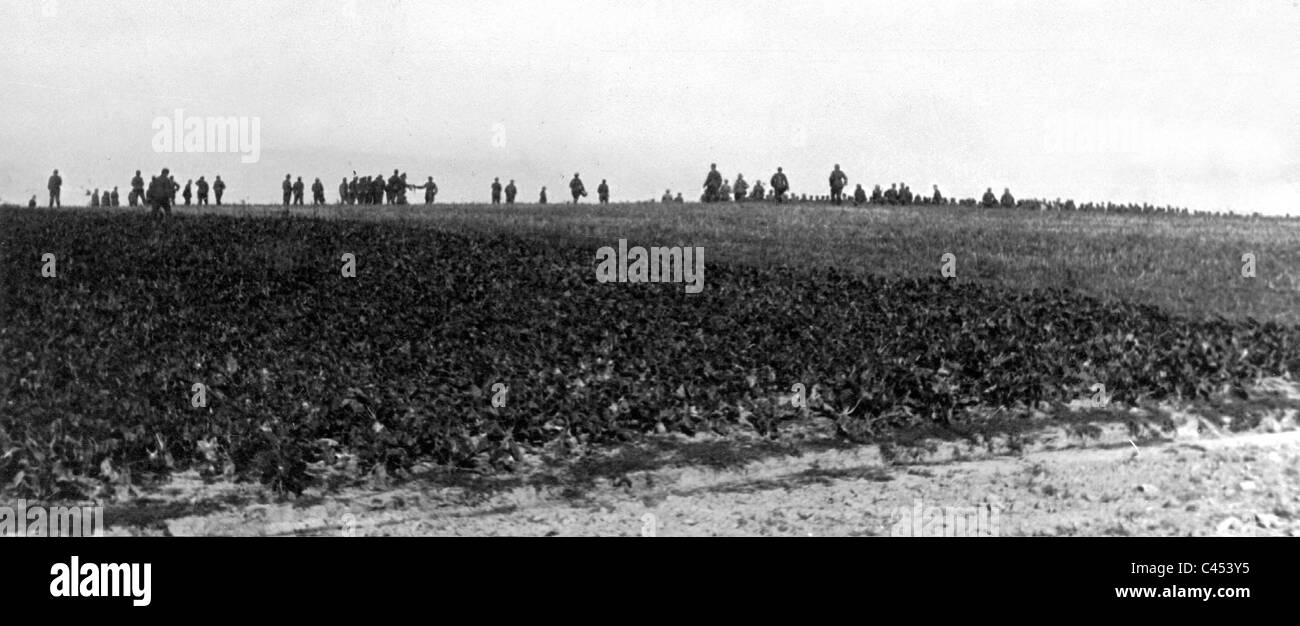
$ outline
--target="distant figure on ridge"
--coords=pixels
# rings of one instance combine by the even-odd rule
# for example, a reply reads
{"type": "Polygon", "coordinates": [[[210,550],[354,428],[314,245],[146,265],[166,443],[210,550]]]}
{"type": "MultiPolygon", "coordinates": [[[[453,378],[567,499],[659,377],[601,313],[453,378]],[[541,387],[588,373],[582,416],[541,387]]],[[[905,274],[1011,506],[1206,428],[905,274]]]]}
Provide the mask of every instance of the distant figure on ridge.
{"type": "Polygon", "coordinates": [[[998,205],[996,196],[994,194],[991,190],[991,188],[987,188],[982,197],[981,206],[984,208],[993,208],[998,205]]]}
{"type": "Polygon", "coordinates": [[[313,206],[322,205],[326,203],[324,187],[319,177],[315,178],[311,188],[313,193],[313,206]]]}
{"type": "Polygon", "coordinates": [[[135,175],[131,181],[131,191],[128,196],[128,205],[133,207],[143,203],[145,195],[144,186],[144,182],[142,178],[140,170],[136,170],[135,175]]]}
{"type": "Polygon", "coordinates": [[[770,181],[771,186],[774,193],[776,202],[781,203],[784,199],[784,195],[789,189],[789,185],[788,180],[781,167],[777,167],[777,173],[773,175],[770,181]]]}
{"type": "Polygon", "coordinates": [[[425,189],[425,194],[424,199],[426,205],[433,204],[437,193],[438,189],[431,176],[429,176],[425,184],[419,185],[413,185],[412,189],[425,189]]]}
{"type": "Polygon", "coordinates": [[[162,215],[171,216],[171,201],[174,191],[168,169],[164,168],[159,176],[152,179],[146,194],[146,199],[151,208],[151,215],[162,215]]]}
{"type": "Polygon", "coordinates": [[[581,197],[585,197],[587,193],[584,185],[580,179],[579,174],[576,172],[569,184],[574,204],[578,204],[581,197]]]}
{"type": "Polygon", "coordinates": [[[835,164],[829,178],[830,189],[831,193],[830,197],[830,201],[834,204],[838,205],[842,203],[843,197],[843,189],[847,184],[847,176],[840,168],[840,164],[835,164]]]}
{"type": "Polygon", "coordinates": [[[61,200],[60,196],[62,180],[56,168],[48,180],[47,187],[49,194],[49,208],[61,207],[61,200]]]}
{"type": "Polygon", "coordinates": [[[704,197],[704,202],[713,202],[717,200],[718,192],[722,184],[722,177],[720,173],[717,169],[716,163],[710,165],[710,170],[706,176],[706,180],[703,186],[705,190],[704,197]]]}

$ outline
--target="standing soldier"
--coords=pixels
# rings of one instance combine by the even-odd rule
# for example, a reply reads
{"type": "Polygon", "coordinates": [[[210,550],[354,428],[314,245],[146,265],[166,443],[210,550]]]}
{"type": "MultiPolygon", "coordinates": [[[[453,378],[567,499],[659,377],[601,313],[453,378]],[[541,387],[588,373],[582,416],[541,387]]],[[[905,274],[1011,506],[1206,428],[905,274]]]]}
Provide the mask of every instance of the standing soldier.
{"type": "Polygon", "coordinates": [[[358,194],[358,177],[354,170],[354,176],[352,180],[348,182],[348,185],[346,191],[346,200],[349,205],[355,204],[359,201],[358,194]]]}
{"type": "Polygon", "coordinates": [[[171,216],[171,201],[174,191],[168,169],[164,168],[159,176],[152,179],[148,189],[146,199],[152,209],[150,215],[162,215],[171,216]]]}
{"type": "Polygon", "coordinates": [[[293,204],[300,206],[304,204],[303,200],[305,191],[305,185],[302,180],[301,176],[298,176],[292,186],[292,194],[293,204]]]}
{"type": "Polygon", "coordinates": [[[543,186],[540,191],[539,200],[539,204],[543,205],[547,204],[547,197],[546,188],[547,187],[543,186]]]}
{"type": "Polygon", "coordinates": [[[349,199],[349,184],[347,178],[343,176],[338,190],[339,192],[339,198],[338,205],[350,204],[349,199]]]}
{"type": "Polygon", "coordinates": [[[710,165],[710,170],[706,177],[704,185],[705,192],[703,200],[706,202],[713,202],[717,200],[718,191],[722,183],[722,176],[717,170],[716,163],[710,165]]]}
{"type": "Polygon", "coordinates": [[[182,194],[184,200],[184,204],[188,207],[191,203],[191,200],[193,196],[192,187],[192,179],[189,179],[185,185],[182,194]]]}
{"type": "Polygon", "coordinates": [[[910,205],[912,202],[914,197],[912,192],[908,186],[904,183],[900,183],[901,187],[899,193],[899,203],[902,205],[910,205]]]}
{"type": "Polygon", "coordinates": [[[730,202],[731,200],[732,189],[728,180],[724,179],[723,183],[718,193],[718,201],[725,202],[730,202]]]}
{"type": "Polygon", "coordinates": [[[141,171],[137,170],[131,181],[131,191],[128,197],[129,205],[133,207],[143,203],[144,199],[144,182],[141,175],[141,171]]]}
{"type": "Polygon", "coordinates": [[[28,207],[30,209],[35,209],[37,206],[37,196],[33,195],[29,200],[28,207]]]}
{"type": "Polygon", "coordinates": [[[661,198],[661,203],[666,204],[673,202],[673,197],[670,189],[666,189],[664,194],[661,198]]]}
{"type": "Polygon", "coordinates": [[[1004,193],[1001,198],[1001,203],[1002,207],[1007,208],[1015,208],[1016,204],[1015,200],[1008,188],[1004,188],[1004,193]]]}
{"type": "Polygon", "coordinates": [[[580,179],[578,173],[575,173],[575,175],[569,184],[574,204],[578,204],[580,197],[585,197],[587,193],[584,185],[580,179]]]}
{"type": "Polygon", "coordinates": [[[761,201],[765,199],[765,190],[761,180],[755,182],[750,197],[751,200],[761,201]]]}
{"type": "Polygon", "coordinates": [[[983,208],[993,208],[997,206],[997,199],[991,190],[991,188],[987,188],[985,193],[983,194],[981,204],[983,208]]]}
{"type": "Polygon", "coordinates": [[[426,205],[434,203],[435,197],[438,189],[431,176],[429,176],[425,184],[413,186],[413,188],[418,189],[422,188],[425,189],[425,203],[426,205]]]}
{"type": "Polygon", "coordinates": [[[118,187],[115,186],[110,194],[111,203],[110,206],[115,207],[120,207],[120,198],[118,190],[118,187]]]}
{"type": "Polygon", "coordinates": [[[881,189],[880,185],[876,184],[873,189],[872,193],[870,197],[870,202],[874,204],[881,204],[884,200],[884,196],[881,189]]]}
{"type": "Polygon", "coordinates": [[[842,190],[847,184],[847,177],[841,169],[839,164],[835,164],[829,178],[831,197],[831,202],[837,205],[841,204],[843,197],[842,190]]]}
{"type": "Polygon", "coordinates": [[[407,173],[403,172],[399,177],[400,183],[398,190],[398,203],[404,205],[408,204],[407,197],[407,190],[413,187],[407,183],[407,173]]]}
{"type": "Polygon", "coordinates": [[[892,184],[890,189],[885,191],[883,197],[886,204],[893,205],[897,205],[899,197],[898,196],[897,183],[892,184]]]}
{"type": "Polygon", "coordinates": [[[226,185],[219,175],[217,175],[213,183],[213,189],[216,203],[219,207],[221,204],[222,198],[226,185]]]}
{"type": "Polygon", "coordinates": [[[385,198],[386,182],[382,174],[371,179],[371,184],[372,204],[381,205],[385,202],[385,198]]]}
{"type": "Polygon", "coordinates": [[[944,204],[944,199],[937,185],[933,185],[933,193],[932,200],[933,204],[940,205],[944,204]]]}
{"type": "Polygon", "coordinates": [[[504,189],[506,204],[514,204],[517,193],[517,188],[513,179],[511,179],[504,189]]]}
{"type": "Polygon", "coordinates": [[[598,199],[601,204],[609,204],[609,188],[605,179],[603,179],[598,187],[598,199]]]}
{"type": "Polygon", "coordinates": [[[201,175],[199,180],[196,182],[197,200],[196,205],[208,205],[208,195],[209,185],[204,176],[201,175]]]}
{"type": "Polygon", "coordinates": [[[385,189],[387,196],[386,200],[388,204],[397,204],[398,199],[400,194],[400,190],[404,188],[404,184],[399,175],[399,171],[395,169],[387,181],[385,189]]]}
{"type": "Polygon", "coordinates": [[[90,195],[90,207],[99,207],[100,205],[99,191],[96,187],[90,195]]]}
{"type": "Polygon", "coordinates": [[[773,175],[770,181],[775,197],[776,202],[781,203],[785,194],[789,188],[788,180],[781,167],[778,167],[777,173],[773,175]]]}
{"type": "Polygon", "coordinates": [[[325,204],[324,186],[318,177],[315,179],[311,188],[313,193],[313,206],[325,204]]]}
{"type": "Polygon", "coordinates": [[[47,187],[49,194],[49,208],[53,208],[57,206],[61,209],[61,202],[60,193],[62,180],[56,168],[48,180],[47,187]]]}
{"type": "Polygon", "coordinates": [[[501,198],[502,186],[499,181],[499,177],[495,177],[491,187],[491,203],[495,205],[500,204],[501,198]]]}
{"type": "Polygon", "coordinates": [[[743,174],[738,173],[736,182],[733,186],[733,190],[735,195],[735,201],[738,203],[743,203],[747,198],[749,187],[747,182],[743,178],[743,174]]]}
{"type": "Polygon", "coordinates": [[[684,200],[681,192],[678,192],[674,200],[675,203],[680,204],[684,203],[684,200]]]}
{"type": "Polygon", "coordinates": [[[282,182],[283,202],[282,201],[283,206],[289,206],[292,200],[293,184],[290,174],[287,174],[282,182]]]}
{"type": "Polygon", "coordinates": [[[863,204],[868,200],[867,195],[861,184],[857,184],[854,192],[853,201],[855,206],[863,204]]]}

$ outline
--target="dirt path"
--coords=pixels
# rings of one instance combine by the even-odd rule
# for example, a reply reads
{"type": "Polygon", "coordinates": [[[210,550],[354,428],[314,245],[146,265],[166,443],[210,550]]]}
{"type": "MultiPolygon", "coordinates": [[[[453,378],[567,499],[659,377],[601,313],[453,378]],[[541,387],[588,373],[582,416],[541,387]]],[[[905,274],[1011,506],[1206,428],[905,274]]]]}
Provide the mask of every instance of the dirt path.
{"type": "Polygon", "coordinates": [[[1145,425],[1136,436],[1130,424],[1093,425],[1087,437],[1077,428],[1050,426],[1018,439],[996,438],[981,442],[936,442],[901,455],[889,447],[848,444],[817,436],[775,443],[752,439],[665,436],[565,463],[537,459],[533,470],[502,478],[432,471],[395,488],[353,487],[277,503],[253,485],[205,484],[193,476],[178,475],[165,489],[109,513],[110,534],[231,535],[611,535],[768,535],[791,536],[920,534],[1075,535],[1300,535],[1300,441],[1295,409],[1287,409],[1249,433],[1226,434],[1196,417],[1166,431],[1145,425]]]}

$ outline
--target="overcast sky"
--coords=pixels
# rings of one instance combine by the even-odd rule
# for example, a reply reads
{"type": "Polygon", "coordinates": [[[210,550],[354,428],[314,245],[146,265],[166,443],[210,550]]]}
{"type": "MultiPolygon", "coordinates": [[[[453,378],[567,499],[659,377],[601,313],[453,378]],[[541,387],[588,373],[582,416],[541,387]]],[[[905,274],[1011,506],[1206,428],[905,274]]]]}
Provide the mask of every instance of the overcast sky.
{"type": "Polygon", "coordinates": [[[125,195],[133,171],[170,167],[180,180],[221,174],[234,201],[276,202],[283,174],[323,179],[332,202],[342,176],[408,171],[412,180],[435,176],[443,201],[486,200],[493,176],[516,180],[527,202],[546,184],[555,200],[576,171],[590,187],[608,178],[615,200],[658,198],[666,187],[697,199],[708,164],[716,161],[727,178],[764,179],[783,165],[796,193],[824,193],[830,166],[839,162],[854,186],[903,181],[925,193],[936,183],[948,195],[976,197],[987,187],[1010,187],[1017,196],[1167,203],[1202,209],[1300,213],[1300,4],[1295,1],[848,1],[466,1],[327,0],[301,1],[0,0],[0,197],[11,203],[40,195],[53,168],[64,174],[64,201],[84,202],[84,189],[118,185],[125,195]],[[177,108],[186,116],[260,118],[260,159],[245,165],[237,153],[158,153],[154,147],[156,117],[174,117],[177,108]]]}

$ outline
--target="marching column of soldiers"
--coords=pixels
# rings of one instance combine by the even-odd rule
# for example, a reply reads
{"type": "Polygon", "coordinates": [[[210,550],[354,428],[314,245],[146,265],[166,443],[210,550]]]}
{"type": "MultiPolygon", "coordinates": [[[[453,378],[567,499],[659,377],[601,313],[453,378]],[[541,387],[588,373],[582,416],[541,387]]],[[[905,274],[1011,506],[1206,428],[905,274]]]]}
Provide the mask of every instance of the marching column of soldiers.
{"type": "MultiPolygon", "coordinates": [[[[932,194],[915,194],[906,183],[897,182],[884,189],[876,183],[868,194],[862,183],[856,184],[851,197],[854,205],[904,205],[957,206],[991,209],[1015,209],[1147,214],[1244,216],[1240,214],[1190,210],[1186,208],[1146,204],[1078,203],[1071,199],[1016,199],[1007,187],[999,197],[989,186],[979,199],[945,197],[937,185],[932,186],[932,194]]],[[[791,195],[789,180],[782,167],[777,167],[766,188],[761,180],[750,183],[738,172],[734,182],[724,178],[714,162],[707,173],[701,198],[703,202],[787,201],[823,201],[839,205],[845,200],[848,176],[837,163],[828,177],[829,195],[791,195]]],[[[218,174],[210,184],[203,174],[180,185],[166,168],[146,184],[139,169],[131,179],[127,200],[130,206],[150,206],[152,215],[169,215],[179,195],[186,204],[208,205],[208,191],[213,193],[216,204],[220,207],[227,185],[218,174]]],[[[409,184],[405,173],[395,169],[392,176],[359,177],[354,170],[352,180],[341,178],[339,189],[339,204],[407,204],[407,190],[423,189],[425,205],[433,204],[439,189],[431,176],[422,184],[409,184]]],[[[282,202],[286,206],[302,206],[305,187],[302,178],[286,174],[282,184],[282,202]]],[[[118,188],[85,190],[91,207],[118,207],[121,202],[118,188]]],[[[496,177],[491,186],[493,204],[499,204],[504,192],[506,203],[513,204],[519,192],[514,179],[504,186],[496,177]]],[[[62,177],[56,168],[47,181],[50,208],[61,207],[62,177]]],[[[577,203],[588,194],[578,173],[568,182],[573,201],[577,203]]],[[[311,186],[314,205],[326,204],[324,185],[318,177],[311,186]]],[[[611,201],[608,179],[602,179],[597,188],[598,202],[605,205],[611,201]]],[[[666,189],[659,201],[665,203],[684,203],[683,193],[666,189]]],[[[546,187],[541,187],[538,204],[548,203],[546,187]]],[[[37,197],[33,195],[27,205],[36,209],[37,197]]]]}

